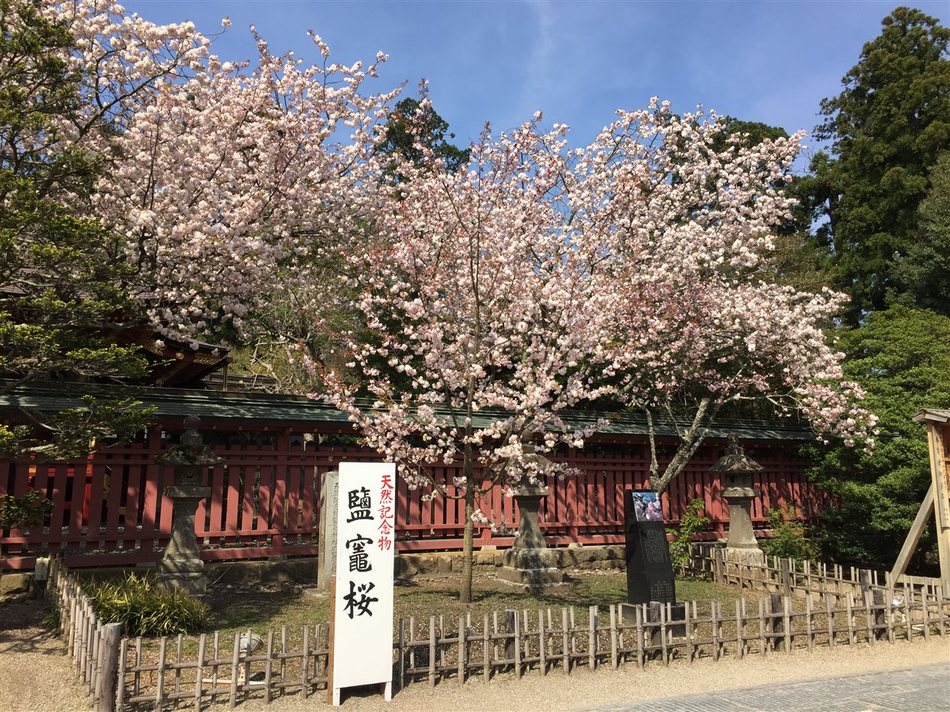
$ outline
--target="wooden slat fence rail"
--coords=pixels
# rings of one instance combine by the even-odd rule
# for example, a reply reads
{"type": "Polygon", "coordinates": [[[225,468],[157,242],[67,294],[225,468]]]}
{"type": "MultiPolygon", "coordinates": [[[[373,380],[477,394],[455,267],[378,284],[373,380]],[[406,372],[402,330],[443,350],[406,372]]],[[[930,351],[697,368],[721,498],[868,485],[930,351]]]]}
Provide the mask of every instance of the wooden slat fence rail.
{"type": "Polygon", "coordinates": [[[70,575],[60,561],[54,559],[51,563],[48,594],[55,602],[60,613],[60,633],[66,644],[66,652],[73,660],[75,672],[87,691],[90,704],[98,712],[112,712],[115,708],[117,672],[122,627],[118,624],[103,624],[97,619],[92,601],[82,590],[77,578],[70,575]]]}
{"type": "Polygon", "coordinates": [[[705,550],[701,556],[693,559],[699,572],[711,574],[715,581],[729,585],[736,585],[744,589],[763,589],[768,591],[799,595],[811,594],[821,596],[829,594],[839,598],[849,593],[859,598],[869,591],[873,592],[896,591],[899,596],[905,588],[910,596],[925,596],[933,600],[940,594],[945,598],[950,598],[950,592],[943,590],[941,579],[922,577],[903,577],[898,581],[892,581],[888,574],[868,569],[779,557],[765,557],[763,564],[742,563],[726,560],[722,547],[712,547],[705,550]]]}
{"type": "MultiPolygon", "coordinates": [[[[478,677],[487,682],[500,673],[524,675],[570,674],[576,669],[633,664],[639,667],[780,653],[790,654],[797,650],[923,639],[950,634],[950,603],[939,597],[907,598],[896,608],[889,599],[876,603],[870,595],[860,598],[849,592],[838,601],[833,593],[815,602],[810,596],[802,601],[786,595],[754,602],[742,598],[729,607],[719,602],[687,602],[683,616],[675,616],[672,606],[629,606],[622,604],[578,609],[573,607],[514,610],[458,617],[432,616],[427,619],[400,619],[395,629],[393,679],[398,689],[411,684],[464,683],[478,677]]],[[[215,633],[197,638],[123,639],[119,671],[119,709],[193,706],[196,711],[213,700],[233,706],[251,697],[271,701],[290,692],[308,695],[326,687],[327,626],[305,626],[291,642],[286,627],[262,636],[261,653],[244,654],[240,634],[230,636],[226,647],[215,633]]]]}
{"type": "MultiPolygon", "coordinates": [[[[172,505],[163,492],[173,483],[173,468],[160,465],[154,459],[176,439],[157,426],[140,442],[99,452],[84,461],[44,463],[23,459],[0,462],[0,494],[40,490],[54,503],[45,525],[27,530],[0,530],[0,570],[31,570],[37,555],[62,555],[71,567],[127,565],[156,562],[169,538],[172,505]]],[[[196,513],[196,532],[206,561],[317,554],[320,476],[347,460],[362,461],[379,459],[370,449],[344,445],[325,445],[293,432],[211,431],[206,438],[225,462],[207,470],[203,481],[213,491],[196,513]]],[[[541,521],[549,545],[623,543],[623,491],[648,487],[650,462],[643,443],[631,439],[628,443],[589,444],[587,450],[565,452],[556,457],[577,470],[578,476],[548,481],[550,493],[542,502],[541,521]]],[[[752,521],[761,529],[767,527],[766,511],[792,503],[807,521],[831,500],[804,478],[804,463],[787,442],[755,444],[754,453],[765,469],[755,475],[756,498],[752,521]]],[[[397,546],[401,552],[461,549],[465,518],[462,504],[450,498],[429,498],[400,481],[397,487],[397,546]]],[[[723,536],[729,515],[721,495],[722,483],[708,468],[719,458],[719,444],[701,448],[661,498],[665,519],[674,524],[692,499],[701,499],[712,522],[709,538],[723,536]]],[[[477,546],[510,547],[520,517],[514,501],[498,484],[479,502],[496,527],[479,523],[477,546]]],[[[433,476],[449,495],[457,494],[455,478],[461,474],[460,464],[441,467],[433,476]]]]}
{"type": "MultiPolygon", "coordinates": [[[[506,610],[488,614],[399,619],[393,633],[393,679],[397,689],[413,684],[464,683],[478,677],[487,682],[500,673],[522,675],[570,674],[579,667],[634,665],[639,667],[782,653],[825,647],[875,645],[898,640],[922,640],[950,634],[950,603],[940,588],[869,586],[859,593],[834,569],[814,584],[826,590],[805,592],[797,584],[792,591],[726,604],[719,602],[687,602],[680,615],[673,606],[613,604],[582,609],[573,607],[506,610]]],[[[235,705],[254,697],[269,702],[289,693],[306,697],[327,686],[328,625],[285,626],[256,636],[253,632],[217,632],[193,636],[120,639],[116,624],[102,626],[76,579],[57,560],[51,571],[50,595],[55,597],[61,610],[61,631],[80,677],[96,710],[176,709],[193,708],[197,712],[211,703],[235,705]]],[[[788,568],[773,560],[763,569],[781,574],[788,568]]]]}

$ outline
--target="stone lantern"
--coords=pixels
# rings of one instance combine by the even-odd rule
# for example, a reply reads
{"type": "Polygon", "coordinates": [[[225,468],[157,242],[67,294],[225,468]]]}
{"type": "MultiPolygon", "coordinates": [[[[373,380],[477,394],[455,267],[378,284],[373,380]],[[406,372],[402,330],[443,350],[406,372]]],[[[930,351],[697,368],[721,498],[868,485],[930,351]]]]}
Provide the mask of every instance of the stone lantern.
{"type": "Polygon", "coordinates": [[[157,458],[159,464],[174,466],[174,485],[166,487],[165,494],[172,502],[172,525],[171,538],[159,564],[159,580],[163,582],[184,590],[192,596],[204,596],[207,591],[207,579],[195,531],[195,513],[200,502],[211,494],[211,488],[202,484],[202,477],[207,468],[225,462],[206,445],[197,429],[201,419],[190,415],[185,421],[186,430],[181,436],[179,444],[168,449],[157,458]]]}
{"type": "MultiPolygon", "coordinates": [[[[514,488],[514,498],[518,504],[520,515],[519,529],[511,549],[504,553],[504,563],[497,573],[498,579],[522,587],[526,590],[537,591],[563,582],[563,575],[557,566],[557,553],[548,548],[539,524],[539,511],[541,500],[549,494],[549,488],[540,482],[533,483],[523,475],[519,482],[514,488]]],[[[524,459],[532,464],[540,476],[552,469],[553,463],[543,456],[535,453],[531,444],[525,446],[525,451],[529,453],[524,459]]]]}
{"type": "Polygon", "coordinates": [[[738,437],[734,434],[729,434],[726,454],[713,465],[710,471],[721,475],[724,487],[722,494],[729,506],[729,528],[725,551],[725,561],[747,564],[764,564],[764,555],[754,535],[751,518],[751,504],[756,494],[752,486],[752,475],[762,470],[762,466],[744,454],[743,448],[738,444],[738,437]]]}

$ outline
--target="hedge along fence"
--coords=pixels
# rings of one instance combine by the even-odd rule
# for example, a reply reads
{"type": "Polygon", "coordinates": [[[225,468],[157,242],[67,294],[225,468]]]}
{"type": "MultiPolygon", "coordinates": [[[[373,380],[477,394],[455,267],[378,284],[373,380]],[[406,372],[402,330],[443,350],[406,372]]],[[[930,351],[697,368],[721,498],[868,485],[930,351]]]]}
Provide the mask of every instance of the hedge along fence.
{"type": "MultiPolygon", "coordinates": [[[[591,668],[634,664],[638,667],[769,654],[807,649],[925,639],[950,633],[950,610],[940,591],[930,592],[907,585],[899,604],[893,590],[885,588],[883,597],[873,595],[874,588],[859,597],[842,582],[839,589],[800,597],[779,594],[753,601],[742,599],[727,607],[717,602],[687,602],[680,613],[670,605],[623,605],[499,611],[479,617],[399,619],[394,635],[393,681],[398,689],[416,683],[464,682],[480,676],[486,683],[499,673],[546,675],[557,670],[568,675],[580,666],[591,668]]],[[[327,687],[328,629],[324,624],[272,630],[258,638],[250,632],[157,638],[110,638],[95,619],[90,600],[81,593],[75,579],[58,566],[53,579],[63,612],[63,631],[96,710],[201,707],[226,700],[231,707],[253,697],[269,701],[290,693],[312,694],[327,687]]]]}

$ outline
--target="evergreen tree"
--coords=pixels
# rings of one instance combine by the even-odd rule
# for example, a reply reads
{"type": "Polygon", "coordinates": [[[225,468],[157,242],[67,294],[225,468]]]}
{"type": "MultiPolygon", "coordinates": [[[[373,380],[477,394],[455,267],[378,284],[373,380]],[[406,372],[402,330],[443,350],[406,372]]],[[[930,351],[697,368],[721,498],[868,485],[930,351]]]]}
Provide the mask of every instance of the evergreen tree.
{"type": "MultiPolygon", "coordinates": [[[[77,205],[87,198],[98,166],[79,151],[61,148],[61,135],[78,117],[80,76],[66,62],[73,42],[64,24],[46,19],[31,0],[0,0],[0,379],[0,394],[10,394],[23,382],[43,380],[121,380],[143,376],[146,363],[134,347],[116,346],[108,337],[109,331],[120,328],[133,311],[121,288],[127,268],[119,256],[112,236],[96,221],[78,216],[77,205]]],[[[0,453],[16,453],[30,434],[40,437],[26,442],[31,450],[62,457],[78,455],[89,449],[91,440],[103,435],[131,436],[148,421],[149,411],[130,399],[107,403],[87,399],[84,407],[63,412],[41,421],[38,415],[20,410],[33,427],[0,422],[0,453]]]]}
{"type": "Polygon", "coordinates": [[[912,419],[921,409],[946,406],[950,401],[950,318],[931,311],[896,305],[887,311],[871,313],[865,324],[842,335],[841,344],[847,354],[844,371],[867,391],[865,406],[879,417],[877,443],[872,452],[856,448],[814,448],[811,454],[818,462],[811,474],[820,485],[840,498],[840,504],[823,512],[820,533],[825,555],[835,561],[877,567],[893,564],[930,482],[926,429],[912,419]]]}
{"type": "Polygon", "coordinates": [[[422,101],[412,98],[404,98],[396,104],[385,129],[385,139],[379,150],[384,153],[397,154],[419,168],[427,162],[426,152],[431,151],[432,157],[443,161],[447,170],[452,173],[465,165],[469,159],[469,150],[461,149],[446,139],[455,139],[455,134],[448,131],[449,125],[434,109],[426,99],[422,101]]]}
{"type": "Polygon", "coordinates": [[[817,129],[818,138],[832,140],[833,159],[820,152],[813,161],[809,200],[815,218],[823,222],[817,234],[831,252],[837,269],[838,287],[852,294],[849,320],[856,325],[870,310],[879,310],[901,297],[914,304],[925,300],[925,283],[908,279],[916,270],[907,263],[917,258],[912,248],[918,237],[916,211],[929,190],[928,174],[950,142],[950,30],[918,10],[899,7],[883,20],[882,35],[865,44],[859,61],[843,78],[843,92],[820,103],[824,121],[817,129]]]}

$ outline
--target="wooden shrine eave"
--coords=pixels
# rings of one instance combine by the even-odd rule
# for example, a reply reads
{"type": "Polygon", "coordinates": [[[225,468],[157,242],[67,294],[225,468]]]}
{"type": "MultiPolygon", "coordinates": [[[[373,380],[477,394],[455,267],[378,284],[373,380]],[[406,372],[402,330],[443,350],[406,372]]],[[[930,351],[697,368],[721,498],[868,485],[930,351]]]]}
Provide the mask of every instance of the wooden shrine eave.
{"type": "Polygon", "coordinates": [[[950,422],[950,410],[934,409],[923,409],[916,414],[912,419],[916,422],[932,422],[945,423],[950,422]]]}
{"type": "MultiPolygon", "coordinates": [[[[0,396],[0,418],[15,418],[17,409],[33,410],[40,413],[55,412],[80,405],[80,397],[87,394],[105,398],[133,397],[154,408],[157,422],[179,428],[185,417],[196,414],[210,428],[259,429],[284,429],[354,433],[347,414],[327,403],[299,396],[251,392],[227,392],[179,388],[134,387],[130,388],[87,384],[47,384],[31,383],[16,387],[9,393],[0,396]]],[[[799,422],[783,421],[722,419],[715,422],[707,437],[718,439],[734,433],[742,440],[805,442],[814,439],[813,433],[799,422]]],[[[643,414],[573,411],[563,413],[564,419],[576,426],[596,422],[599,417],[607,419],[607,424],[598,426],[591,440],[622,442],[642,439],[649,433],[643,414]]],[[[667,441],[676,436],[675,425],[660,420],[656,425],[656,436],[667,441]]],[[[475,428],[485,427],[494,418],[505,414],[491,411],[478,414],[474,420],[475,428]]]]}

